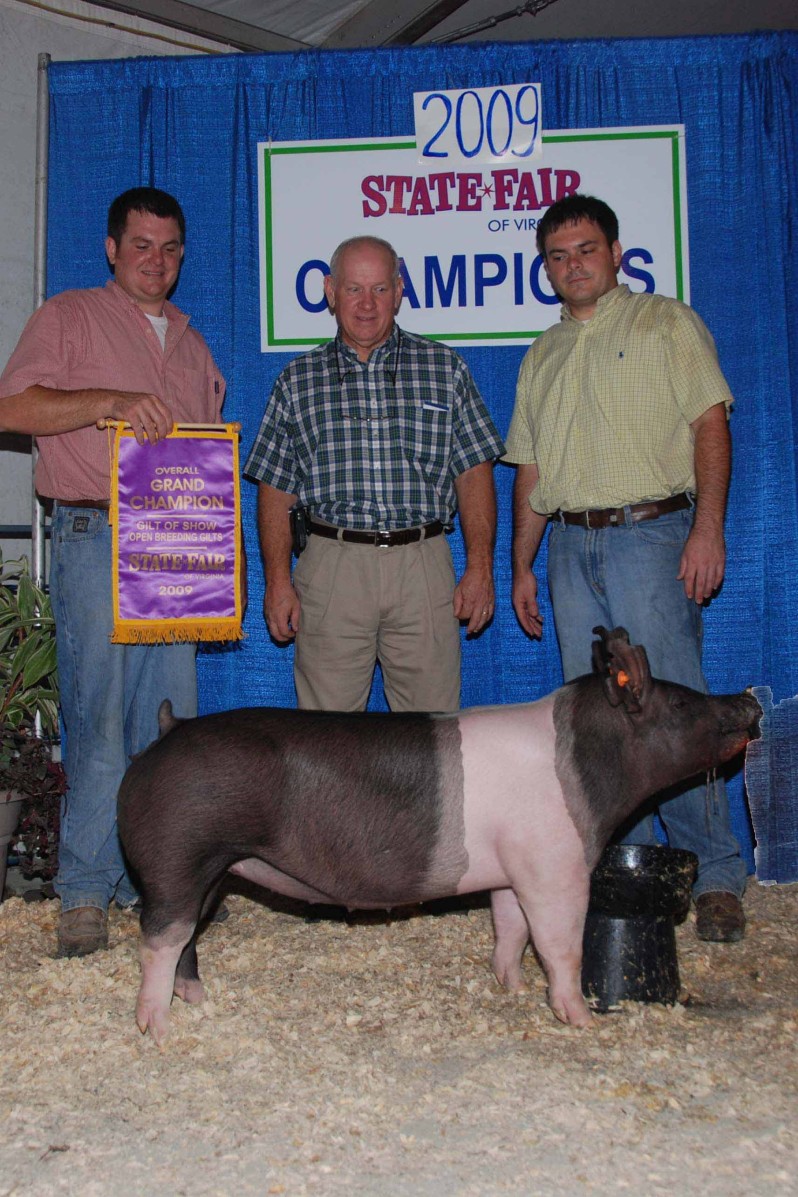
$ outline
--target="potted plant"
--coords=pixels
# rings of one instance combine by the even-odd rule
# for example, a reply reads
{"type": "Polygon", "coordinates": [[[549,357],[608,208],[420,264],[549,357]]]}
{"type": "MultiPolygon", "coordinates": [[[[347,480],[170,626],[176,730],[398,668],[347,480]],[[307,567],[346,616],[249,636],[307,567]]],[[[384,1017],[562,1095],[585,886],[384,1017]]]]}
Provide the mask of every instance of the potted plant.
{"type": "Polygon", "coordinates": [[[27,558],[4,562],[0,552],[0,899],[4,883],[8,846],[25,803],[29,809],[36,809],[55,788],[64,788],[59,772],[53,769],[49,741],[58,729],[58,702],[54,621],[48,596],[31,580],[27,558]]]}

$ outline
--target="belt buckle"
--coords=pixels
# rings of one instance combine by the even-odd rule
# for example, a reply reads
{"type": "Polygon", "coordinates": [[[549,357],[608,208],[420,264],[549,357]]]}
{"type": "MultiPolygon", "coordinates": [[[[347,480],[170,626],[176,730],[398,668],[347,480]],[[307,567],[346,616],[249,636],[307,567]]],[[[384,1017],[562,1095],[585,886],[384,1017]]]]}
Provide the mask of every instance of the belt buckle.
{"type": "Polygon", "coordinates": [[[375,546],[384,549],[391,547],[391,532],[388,530],[380,530],[375,533],[375,546]]]}

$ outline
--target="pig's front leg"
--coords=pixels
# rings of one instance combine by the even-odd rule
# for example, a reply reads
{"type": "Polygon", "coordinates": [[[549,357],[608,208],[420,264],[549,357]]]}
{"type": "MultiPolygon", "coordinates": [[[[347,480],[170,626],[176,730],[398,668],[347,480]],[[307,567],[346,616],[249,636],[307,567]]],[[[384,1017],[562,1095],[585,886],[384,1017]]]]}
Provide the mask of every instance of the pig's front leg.
{"type": "Polygon", "coordinates": [[[184,949],[191,939],[197,923],[183,922],[171,923],[162,933],[148,936],[143,930],[140,951],[142,978],[136,1005],[136,1022],[143,1034],[148,1030],[157,1045],[162,1046],[168,1034],[169,1008],[175,988],[176,970],[184,949]]]}
{"type": "Polygon", "coordinates": [[[495,938],[492,967],[498,982],[511,992],[526,992],[528,988],[522,979],[521,966],[522,958],[530,937],[526,918],[512,889],[495,889],[491,893],[491,907],[495,938]]]}
{"type": "Polygon", "coordinates": [[[573,877],[570,885],[540,894],[534,890],[516,888],[517,897],[529,925],[534,945],[547,976],[549,1005],[557,1018],[564,1023],[584,1028],[591,1024],[592,1016],[581,992],[581,968],[584,927],[589,891],[589,876],[585,868],[583,878],[573,877]]]}

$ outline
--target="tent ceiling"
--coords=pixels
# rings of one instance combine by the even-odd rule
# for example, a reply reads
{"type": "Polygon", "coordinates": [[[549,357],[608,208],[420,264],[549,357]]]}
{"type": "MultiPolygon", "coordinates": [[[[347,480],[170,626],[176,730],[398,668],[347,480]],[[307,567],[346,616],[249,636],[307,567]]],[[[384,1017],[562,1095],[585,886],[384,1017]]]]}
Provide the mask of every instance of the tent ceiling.
{"type": "Polygon", "coordinates": [[[579,0],[528,0],[524,4],[505,0],[271,0],[105,0],[93,0],[101,6],[132,13],[244,50],[259,51],[408,44],[441,40],[544,40],[549,38],[687,36],[771,29],[798,29],[798,2],[791,0],[699,0],[579,0]]]}

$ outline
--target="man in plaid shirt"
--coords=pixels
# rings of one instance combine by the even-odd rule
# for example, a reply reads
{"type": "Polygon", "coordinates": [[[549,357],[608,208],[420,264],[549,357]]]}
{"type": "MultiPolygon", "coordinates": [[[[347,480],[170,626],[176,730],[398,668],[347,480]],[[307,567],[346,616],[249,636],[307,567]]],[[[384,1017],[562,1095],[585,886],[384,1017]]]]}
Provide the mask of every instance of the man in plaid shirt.
{"type": "Polygon", "coordinates": [[[258,519],[266,583],[264,610],[269,631],[276,640],[296,639],[294,674],[300,708],[358,710],[366,707],[376,660],[381,664],[387,700],[392,710],[457,710],[460,699],[460,620],[475,635],[489,622],[495,605],[492,567],[496,512],[492,467],[504,447],[464,361],[449,348],[402,331],[394,321],[403,295],[397,255],[387,241],[361,236],[342,243],[333,255],[324,293],[340,329],[335,340],[295,359],[278,377],[244,472],[259,485],[258,519]],[[298,502],[308,510],[310,537],[291,578],[292,538],[288,511],[298,502]],[[458,507],[467,556],[466,568],[458,584],[444,534],[458,507]]]}

